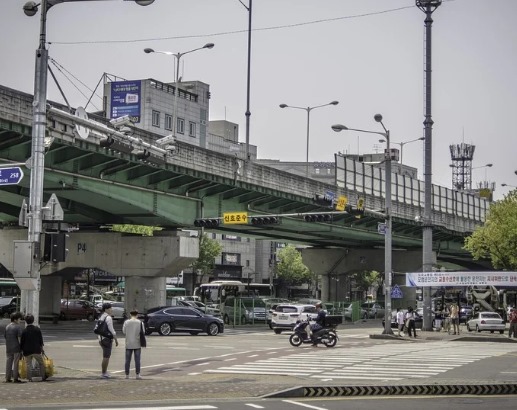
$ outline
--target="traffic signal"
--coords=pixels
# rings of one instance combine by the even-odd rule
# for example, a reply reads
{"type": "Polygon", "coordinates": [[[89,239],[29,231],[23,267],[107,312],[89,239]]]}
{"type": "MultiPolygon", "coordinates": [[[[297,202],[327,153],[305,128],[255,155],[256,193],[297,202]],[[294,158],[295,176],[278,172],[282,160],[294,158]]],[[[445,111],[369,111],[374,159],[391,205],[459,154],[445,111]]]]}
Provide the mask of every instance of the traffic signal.
{"type": "Polygon", "coordinates": [[[330,214],[308,214],[304,216],[304,220],[307,222],[328,222],[332,221],[332,215],[330,214]]]}
{"type": "Polygon", "coordinates": [[[347,205],[345,210],[346,210],[347,213],[356,217],[357,218],[362,218],[360,217],[364,215],[364,208],[354,208],[350,205],[347,205]]]}
{"type": "Polygon", "coordinates": [[[219,226],[220,222],[218,218],[206,218],[204,219],[196,219],[194,222],[194,226],[199,227],[214,228],[219,226]]]}
{"type": "Polygon", "coordinates": [[[275,216],[270,216],[268,217],[251,217],[251,223],[254,225],[262,225],[275,224],[279,223],[279,218],[275,216]]]}

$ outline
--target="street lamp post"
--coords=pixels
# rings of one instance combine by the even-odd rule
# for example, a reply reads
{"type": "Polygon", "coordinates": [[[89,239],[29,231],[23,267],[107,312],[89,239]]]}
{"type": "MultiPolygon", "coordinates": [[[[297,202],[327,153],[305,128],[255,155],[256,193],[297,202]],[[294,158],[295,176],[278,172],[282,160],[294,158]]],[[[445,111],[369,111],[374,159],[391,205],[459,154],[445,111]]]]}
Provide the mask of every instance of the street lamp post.
{"type": "Polygon", "coordinates": [[[310,112],[315,109],[327,106],[333,105],[337,105],[340,103],[337,101],[331,101],[329,103],[312,107],[306,107],[290,106],[286,104],[280,104],[279,107],[283,109],[284,108],[288,108],[299,109],[303,110],[307,112],[307,118],[306,141],[306,177],[309,178],[309,151],[310,129],[310,112]]]}
{"type": "Polygon", "coordinates": [[[391,207],[392,203],[391,196],[391,160],[390,137],[390,131],[383,125],[381,113],[374,116],[375,121],[380,123],[384,130],[384,132],[371,131],[359,129],[352,129],[340,124],[331,126],[334,131],[339,132],[344,130],[381,135],[385,138],[386,146],[384,164],[385,162],[385,223],[386,227],[385,232],[385,262],[384,266],[385,274],[385,324],[383,334],[392,335],[391,322],[391,296],[392,274],[392,228],[391,207]]]}
{"type": "Polygon", "coordinates": [[[168,51],[157,51],[151,48],[145,48],[144,52],[148,54],[151,53],[156,53],[160,54],[171,55],[176,58],[175,83],[174,101],[173,130],[173,136],[176,137],[177,136],[178,116],[178,107],[179,85],[179,75],[180,61],[181,57],[185,55],[201,49],[210,49],[214,47],[214,43],[208,43],[203,46],[185,52],[181,52],[175,53],[168,51]]]}
{"type": "MultiPolygon", "coordinates": [[[[22,291],[22,310],[32,313],[35,319],[35,323],[39,323],[39,292],[41,288],[40,263],[41,234],[43,230],[42,210],[44,175],[44,145],[47,123],[47,86],[48,64],[48,51],[46,47],[46,23],[48,10],[53,6],[61,3],[75,1],[88,1],[86,0],[41,0],[40,5],[31,0],[23,6],[24,13],[32,18],[38,11],[38,7],[41,7],[39,46],[36,52],[33,108],[31,153],[30,164],[31,169],[30,180],[29,209],[27,214],[28,224],[28,242],[32,243],[31,278],[35,279],[37,290],[22,291]]],[[[138,5],[145,6],[150,5],[155,0],[134,0],[138,5]]]]}

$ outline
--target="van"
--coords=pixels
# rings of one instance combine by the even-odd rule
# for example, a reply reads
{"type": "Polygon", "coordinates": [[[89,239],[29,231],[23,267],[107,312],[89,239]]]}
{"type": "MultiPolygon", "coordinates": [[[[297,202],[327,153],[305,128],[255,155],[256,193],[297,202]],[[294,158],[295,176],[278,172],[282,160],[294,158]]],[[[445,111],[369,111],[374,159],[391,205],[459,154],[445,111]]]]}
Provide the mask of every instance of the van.
{"type": "Polygon", "coordinates": [[[243,324],[259,322],[266,322],[266,304],[262,299],[250,297],[227,297],[223,305],[223,319],[226,324],[243,324]]]}

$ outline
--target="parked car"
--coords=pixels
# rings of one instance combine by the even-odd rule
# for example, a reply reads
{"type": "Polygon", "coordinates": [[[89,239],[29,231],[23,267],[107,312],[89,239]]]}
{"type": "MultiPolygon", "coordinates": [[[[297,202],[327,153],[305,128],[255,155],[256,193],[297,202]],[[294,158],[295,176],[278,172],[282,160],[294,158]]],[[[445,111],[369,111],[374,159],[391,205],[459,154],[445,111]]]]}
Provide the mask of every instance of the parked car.
{"type": "Polygon", "coordinates": [[[276,334],[280,334],[283,330],[292,330],[298,321],[302,320],[306,320],[309,315],[317,316],[317,311],[314,305],[290,304],[278,304],[272,313],[271,327],[276,334]]]}
{"type": "Polygon", "coordinates": [[[114,320],[123,321],[128,318],[128,316],[125,309],[124,302],[109,302],[112,306],[112,316],[114,320]]]}
{"type": "Polygon", "coordinates": [[[88,321],[92,321],[100,315],[100,311],[96,308],[94,304],[86,300],[78,299],[62,299],[61,302],[60,319],[64,320],[71,319],[87,319],[88,321]]]}
{"type": "MultiPolygon", "coordinates": [[[[352,320],[353,318],[353,305],[352,303],[348,303],[343,306],[343,310],[345,319],[348,320],[352,320]]],[[[360,307],[359,310],[359,319],[366,319],[368,318],[367,311],[360,307]]]]}
{"type": "Polygon", "coordinates": [[[492,334],[494,331],[498,331],[503,334],[506,326],[505,322],[499,314],[495,312],[488,312],[484,311],[475,313],[473,317],[467,323],[467,330],[470,331],[474,330],[478,332],[485,331],[490,331],[492,334]]]}
{"type": "Polygon", "coordinates": [[[229,297],[224,301],[223,319],[226,324],[232,323],[242,324],[258,322],[266,322],[266,306],[264,301],[260,298],[244,297],[229,297]]]}
{"type": "Polygon", "coordinates": [[[196,335],[200,333],[206,333],[211,336],[214,336],[224,332],[224,324],[222,320],[214,316],[205,314],[192,307],[180,306],[170,306],[166,307],[157,307],[148,310],[143,319],[147,335],[156,332],[163,336],[169,335],[174,332],[186,332],[192,335],[196,335]]]}
{"type": "Polygon", "coordinates": [[[362,304],[361,303],[361,308],[365,311],[367,312],[367,317],[370,318],[380,318],[384,317],[385,311],[385,307],[379,303],[377,302],[366,302],[362,304]]]}
{"type": "Polygon", "coordinates": [[[17,311],[19,302],[19,297],[15,296],[10,296],[6,297],[0,297],[0,317],[5,318],[9,318],[11,314],[17,311]]]}
{"type": "Polygon", "coordinates": [[[473,307],[469,305],[462,305],[460,309],[459,320],[460,323],[466,323],[472,318],[473,312],[473,307]]]}

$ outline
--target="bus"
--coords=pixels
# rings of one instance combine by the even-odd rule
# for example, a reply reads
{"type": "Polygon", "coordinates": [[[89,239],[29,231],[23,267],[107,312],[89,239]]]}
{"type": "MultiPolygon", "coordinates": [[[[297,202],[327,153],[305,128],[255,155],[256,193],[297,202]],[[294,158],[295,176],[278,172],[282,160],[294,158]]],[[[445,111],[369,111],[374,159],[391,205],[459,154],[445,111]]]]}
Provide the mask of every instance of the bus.
{"type": "Polygon", "coordinates": [[[0,278],[0,296],[2,297],[19,296],[21,293],[20,289],[15,280],[10,278],[0,278]]]}
{"type": "Polygon", "coordinates": [[[177,287],[172,285],[166,285],[166,299],[168,300],[174,297],[182,296],[186,296],[187,292],[185,288],[181,287],[177,287]]]}
{"type": "Polygon", "coordinates": [[[201,301],[206,304],[212,304],[223,305],[227,297],[266,297],[270,297],[272,294],[272,287],[270,284],[254,283],[246,283],[236,280],[217,280],[209,283],[202,284],[194,289],[194,295],[200,297],[201,301]]]}

